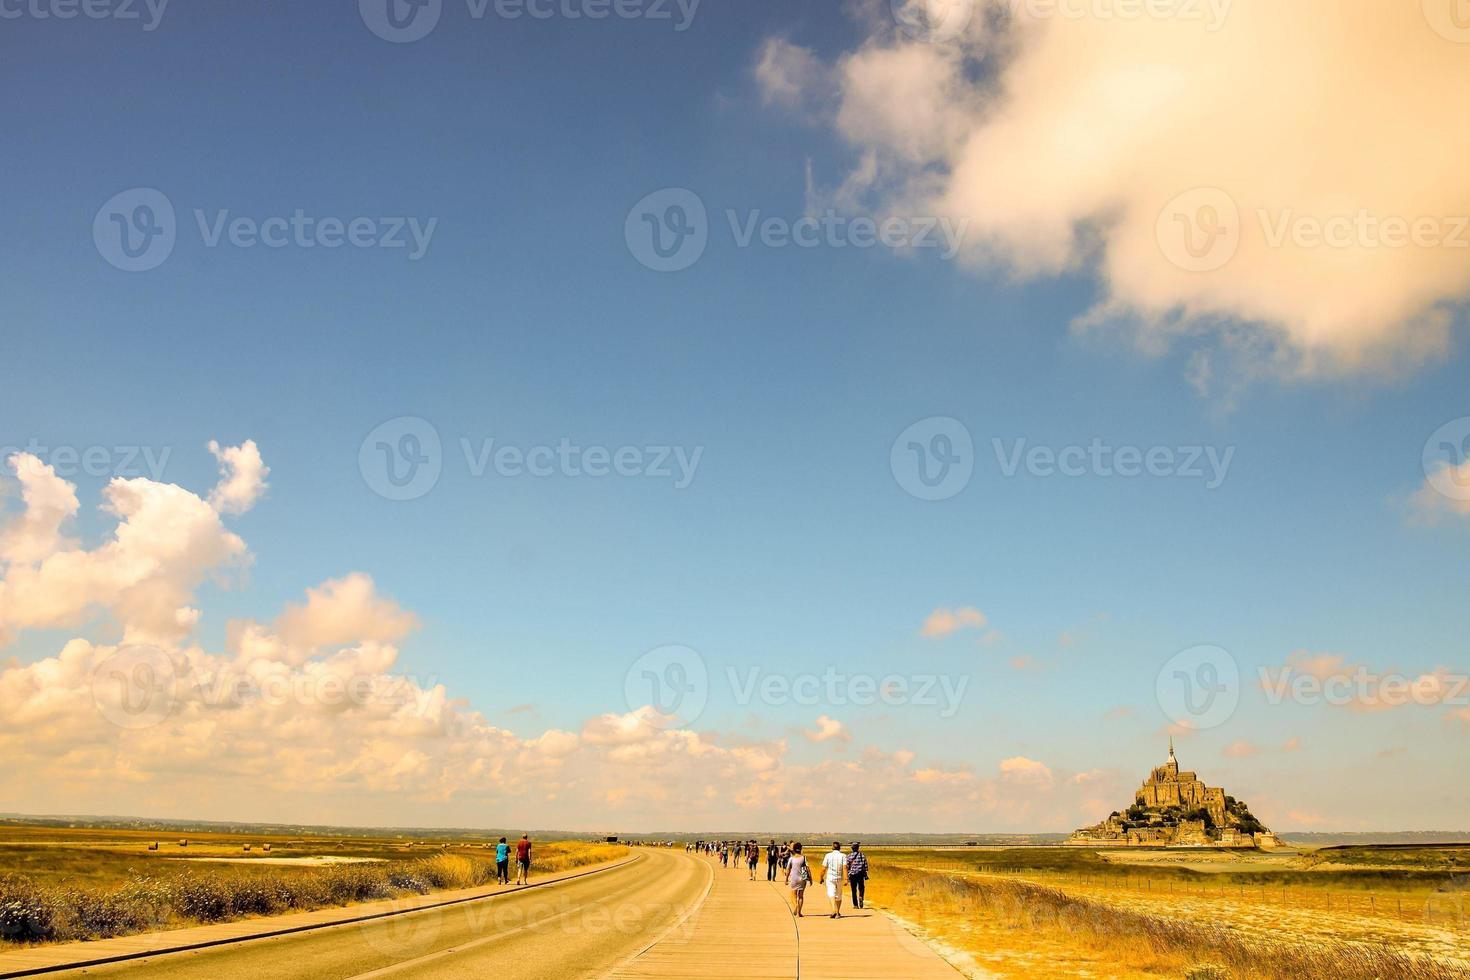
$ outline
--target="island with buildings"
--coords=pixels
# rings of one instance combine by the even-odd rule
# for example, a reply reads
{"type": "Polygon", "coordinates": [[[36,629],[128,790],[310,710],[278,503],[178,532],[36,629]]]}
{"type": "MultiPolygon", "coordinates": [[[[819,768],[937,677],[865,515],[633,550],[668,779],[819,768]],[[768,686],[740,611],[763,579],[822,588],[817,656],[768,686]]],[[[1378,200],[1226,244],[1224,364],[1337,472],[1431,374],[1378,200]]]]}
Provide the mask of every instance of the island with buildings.
{"type": "Polygon", "coordinates": [[[1116,811],[1097,825],[1079,829],[1066,841],[1069,845],[1171,847],[1218,847],[1275,849],[1284,843],[1252,814],[1245,803],[1227,795],[1222,788],[1208,786],[1192,771],[1180,771],[1171,738],[1167,763],[1155,768],[1135,794],[1135,801],[1126,811],[1116,811]]]}

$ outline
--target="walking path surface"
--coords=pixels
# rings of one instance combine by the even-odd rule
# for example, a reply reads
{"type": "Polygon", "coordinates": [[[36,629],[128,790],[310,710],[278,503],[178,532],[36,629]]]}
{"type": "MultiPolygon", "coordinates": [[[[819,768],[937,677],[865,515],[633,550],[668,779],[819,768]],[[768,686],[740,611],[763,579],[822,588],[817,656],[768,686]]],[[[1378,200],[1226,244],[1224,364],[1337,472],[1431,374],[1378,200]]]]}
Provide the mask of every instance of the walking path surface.
{"type": "Polygon", "coordinates": [[[509,980],[745,978],[956,980],[957,971],[879,911],[864,909],[831,920],[824,887],[809,887],[805,919],[792,916],[785,884],[750,879],[746,871],[721,868],[712,860],[652,849],[623,860],[535,879],[533,886],[482,888],[86,943],[42,947],[0,954],[0,978],[52,974],[59,980],[108,980],[123,973],[163,980],[474,980],[493,975],[509,980]]]}
{"type": "Polygon", "coordinates": [[[900,978],[907,980],[955,980],[960,974],[940,956],[879,911],[869,908],[844,912],[842,919],[831,919],[825,889],[819,881],[808,887],[803,919],[793,917],[789,891],[782,882],[766,882],[763,867],[757,872],[761,880],[752,883],[744,872],[724,869],[713,861],[714,882],[705,904],[689,921],[609,977],[621,980],[704,977],[795,978],[802,980],[843,980],[849,978],[900,978]]]}
{"type": "Polygon", "coordinates": [[[48,945],[0,953],[0,980],[173,952],[201,949],[249,940],[303,932],[344,924],[358,923],[412,911],[440,908],[583,877],[641,859],[637,855],[533,878],[530,886],[495,886],[436,892],[426,895],[319,909],[307,912],[244,919],[231,922],[135,935],[104,940],[48,945]]]}

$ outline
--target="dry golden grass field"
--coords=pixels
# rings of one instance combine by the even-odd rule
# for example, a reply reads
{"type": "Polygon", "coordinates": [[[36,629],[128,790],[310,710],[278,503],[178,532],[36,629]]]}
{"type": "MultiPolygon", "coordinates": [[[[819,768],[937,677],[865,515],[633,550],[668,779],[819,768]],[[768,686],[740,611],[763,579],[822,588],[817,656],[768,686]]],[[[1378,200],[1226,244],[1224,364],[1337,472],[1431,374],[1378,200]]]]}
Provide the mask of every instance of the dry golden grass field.
{"type": "MultiPolygon", "coordinates": [[[[32,943],[104,938],[135,932],[311,909],[445,889],[477,886],[494,880],[493,842],[490,838],[418,841],[391,838],[161,832],[0,824],[0,943],[32,943]]],[[[627,853],[623,846],[593,843],[536,841],[533,853],[533,874],[545,874],[613,859],[627,853]]]]}
{"type": "Polygon", "coordinates": [[[1470,978],[1470,846],[1462,849],[1382,852],[1369,849],[1335,849],[1331,852],[1099,851],[1083,848],[1000,848],[957,851],[879,849],[873,853],[872,899],[974,962],[976,976],[1056,978],[1105,977],[1285,978],[1330,976],[1344,980],[1387,978],[1470,978]]]}

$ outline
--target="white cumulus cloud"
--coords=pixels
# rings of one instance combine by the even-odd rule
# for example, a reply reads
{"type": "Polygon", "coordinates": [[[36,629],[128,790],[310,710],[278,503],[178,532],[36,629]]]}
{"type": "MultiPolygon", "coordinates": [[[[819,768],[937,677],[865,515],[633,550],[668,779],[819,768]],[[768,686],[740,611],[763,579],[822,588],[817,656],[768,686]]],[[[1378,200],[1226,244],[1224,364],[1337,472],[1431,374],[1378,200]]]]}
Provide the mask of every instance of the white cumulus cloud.
{"type": "MultiPolygon", "coordinates": [[[[1024,278],[1055,278],[1083,272],[1096,279],[1099,296],[1077,324],[1119,326],[1149,350],[1182,335],[1203,336],[1191,369],[1196,384],[1209,388],[1225,373],[1293,375],[1401,370],[1445,351],[1456,306],[1470,293],[1470,185],[1462,177],[1470,136],[1453,93],[1470,90],[1470,61],[1417,4],[1322,1],[1062,5],[975,0],[972,18],[946,23],[957,4],[911,0],[891,19],[862,4],[867,39],[824,69],[835,96],[804,112],[852,145],[868,209],[883,213],[946,217],[966,227],[964,260],[1024,278]]],[[[770,102],[791,103],[792,77],[811,77],[814,52],[785,41],[763,47],[756,76],[770,102]]]]}

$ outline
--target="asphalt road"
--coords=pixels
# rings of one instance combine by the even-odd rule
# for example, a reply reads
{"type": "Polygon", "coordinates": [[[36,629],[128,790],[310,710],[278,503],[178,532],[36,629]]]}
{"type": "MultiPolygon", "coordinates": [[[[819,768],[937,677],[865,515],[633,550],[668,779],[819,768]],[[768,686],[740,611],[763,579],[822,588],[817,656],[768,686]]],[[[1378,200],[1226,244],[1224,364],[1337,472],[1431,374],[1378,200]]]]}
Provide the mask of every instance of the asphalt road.
{"type": "Polygon", "coordinates": [[[571,978],[600,976],[659,938],[705,895],[712,874],[708,863],[672,851],[640,850],[635,862],[574,880],[441,909],[431,909],[360,924],[52,974],[68,978],[160,978],[166,980],[335,980],[496,978],[571,978]]]}

